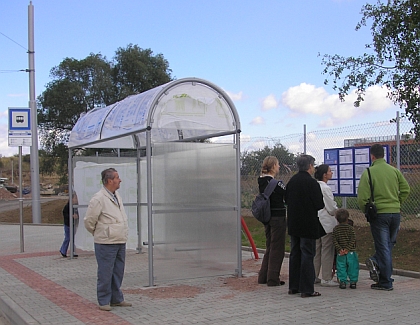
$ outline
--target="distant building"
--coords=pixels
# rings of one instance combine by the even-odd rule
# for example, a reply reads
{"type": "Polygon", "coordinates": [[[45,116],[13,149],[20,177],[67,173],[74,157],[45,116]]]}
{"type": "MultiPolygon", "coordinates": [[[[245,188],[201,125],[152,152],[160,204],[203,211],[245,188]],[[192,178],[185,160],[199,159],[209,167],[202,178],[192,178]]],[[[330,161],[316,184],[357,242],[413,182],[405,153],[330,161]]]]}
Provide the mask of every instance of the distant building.
{"type": "MultiPolygon", "coordinates": [[[[414,138],[412,134],[402,134],[400,141],[400,169],[403,171],[411,171],[420,169],[420,142],[414,138]]],[[[389,163],[395,166],[397,165],[397,150],[396,136],[380,136],[376,137],[367,138],[351,139],[344,139],[344,147],[355,147],[370,146],[377,143],[389,146],[390,150],[390,158],[389,163]]]]}

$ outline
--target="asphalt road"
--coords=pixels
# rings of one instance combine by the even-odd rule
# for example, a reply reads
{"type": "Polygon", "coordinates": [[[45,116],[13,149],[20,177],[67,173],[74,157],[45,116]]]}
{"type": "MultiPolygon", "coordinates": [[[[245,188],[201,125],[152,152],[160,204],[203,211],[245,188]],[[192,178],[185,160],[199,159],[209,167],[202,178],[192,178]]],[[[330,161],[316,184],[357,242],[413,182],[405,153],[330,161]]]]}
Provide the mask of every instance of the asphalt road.
{"type": "MultiPolygon", "coordinates": [[[[19,209],[19,199],[15,199],[13,200],[0,200],[0,213],[6,211],[17,209],[19,209]]],[[[42,197],[40,198],[40,202],[42,203],[59,199],[68,200],[68,196],[50,196],[46,197],[42,197]]],[[[32,204],[32,199],[23,199],[23,205],[24,207],[33,205],[32,204]]]]}

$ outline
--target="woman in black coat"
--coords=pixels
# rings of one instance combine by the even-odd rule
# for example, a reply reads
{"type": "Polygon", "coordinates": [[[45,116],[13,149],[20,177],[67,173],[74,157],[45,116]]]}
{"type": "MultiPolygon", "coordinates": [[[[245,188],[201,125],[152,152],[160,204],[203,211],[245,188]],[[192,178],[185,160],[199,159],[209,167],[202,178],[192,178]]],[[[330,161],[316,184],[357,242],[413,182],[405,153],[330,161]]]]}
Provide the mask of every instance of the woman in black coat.
{"type": "MultiPolygon", "coordinates": [[[[286,219],[286,211],[283,198],[285,193],[286,188],[282,181],[279,180],[273,192],[270,196],[271,219],[265,226],[266,246],[266,251],[264,255],[260,271],[258,277],[258,284],[267,284],[267,286],[275,286],[284,285],[286,282],[280,280],[280,272],[285,253],[286,219]]],[[[258,179],[259,191],[262,194],[269,183],[279,172],[279,163],[277,158],[273,156],[269,156],[264,159],[262,166],[261,175],[258,179]]]]}

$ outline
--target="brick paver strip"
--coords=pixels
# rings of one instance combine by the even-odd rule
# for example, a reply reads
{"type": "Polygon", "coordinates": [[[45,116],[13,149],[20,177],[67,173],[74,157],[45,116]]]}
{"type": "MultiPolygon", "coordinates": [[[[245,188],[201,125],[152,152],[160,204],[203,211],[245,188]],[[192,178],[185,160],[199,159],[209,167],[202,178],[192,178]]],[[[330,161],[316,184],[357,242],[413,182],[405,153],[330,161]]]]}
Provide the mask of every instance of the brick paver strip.
{"type": "Polygon", "coordinates": [[[126,325],[131,324],[120,317],[112,313],[99,310],[97,305],[67,289],[29,269],[18,262],[14,259],[30,258],[34,257],[55,255],[55,252],[48,252],[44,253],[38,253],[17,255],[5,256],[0,257],[0,267],[55,304],[74,317],[86,324],[90,324],[113,325],[117,324],[126,325]]]}

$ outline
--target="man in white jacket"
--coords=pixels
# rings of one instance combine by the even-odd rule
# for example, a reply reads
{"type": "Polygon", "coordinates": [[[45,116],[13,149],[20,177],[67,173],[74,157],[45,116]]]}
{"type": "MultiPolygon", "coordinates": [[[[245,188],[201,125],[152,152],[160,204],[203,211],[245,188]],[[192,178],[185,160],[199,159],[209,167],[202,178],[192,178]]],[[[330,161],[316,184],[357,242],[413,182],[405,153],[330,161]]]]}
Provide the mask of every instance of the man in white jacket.
{"type": "Polygon", "coordinates": [[[121,289],[124,273],[125,264],[126,244],[128,237],[128,220],[122,202],[122,198],[116,191],[120,186],[121,180],[117,171],[112,167],[101,172],[103,187],[100,191],[95,194],[90,201],[84,220],[85,227],[94,237],[94,242],[95,254],[98,266],[97,277],[97,297],[100,309],[106,311],[110,311],[113,306],[129,307],[133,305],[125,301],[121,289]]]}

